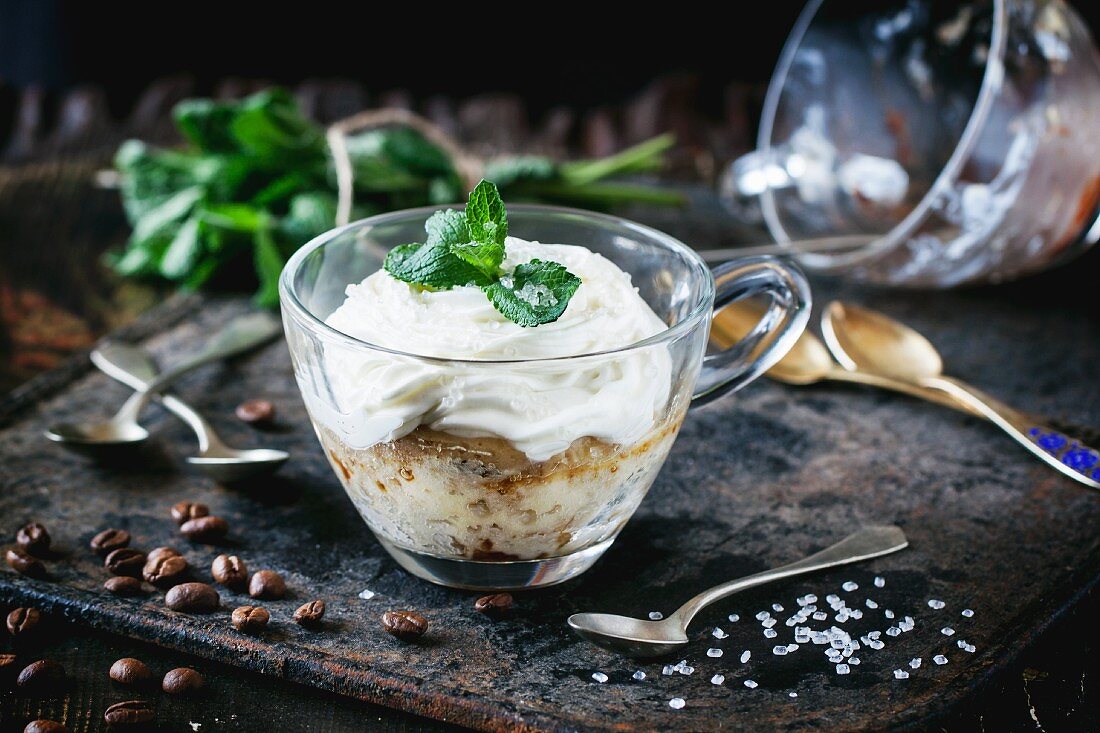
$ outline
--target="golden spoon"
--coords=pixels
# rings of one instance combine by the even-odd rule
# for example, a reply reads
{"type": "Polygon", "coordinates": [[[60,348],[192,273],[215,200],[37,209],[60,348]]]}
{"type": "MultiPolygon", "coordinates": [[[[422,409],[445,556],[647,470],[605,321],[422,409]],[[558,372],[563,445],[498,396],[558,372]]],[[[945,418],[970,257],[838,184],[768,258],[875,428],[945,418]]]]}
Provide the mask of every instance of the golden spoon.
{"type": "Polygon", "coordinates": [[[873,311],[834,301],[828,305],[822,318],[822,332],[831,352],[846,369],[866,376],[872,374],[901,382],[922,391],[934,392],[947,397],[996,424],[1029,451],[1060,472],[1090,487],[1100,489],[1100,452],[1032,417],[1014,409],[965,383],[942,374],[942,359],[933,345],[913,329],[873,311]]]}

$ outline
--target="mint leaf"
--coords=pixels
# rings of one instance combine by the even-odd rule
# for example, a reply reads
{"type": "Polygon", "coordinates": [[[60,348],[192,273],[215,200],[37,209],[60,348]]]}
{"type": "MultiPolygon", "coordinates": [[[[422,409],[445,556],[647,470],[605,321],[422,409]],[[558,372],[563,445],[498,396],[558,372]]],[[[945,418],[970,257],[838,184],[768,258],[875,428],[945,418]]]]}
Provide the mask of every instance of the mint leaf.
{"type": "Polygon", "coordinates": [[[437,211],[426,221],[427,245],[444,244],[442,245],[464,244],[470,242],[471,240],[464,213],[456,210],[451,209],[437,211]]]}
{"type": "Polygon", "coordinates": [[[536,259],[516,267],[512,274],[484,287],[484,291],[495,308],[505,317],[521,326],[532,327],[556,321],[566,309],[569,301],[581,283],[580,279],[571,273],[561,264],[536,259]]]}
{"type": "Polygon", "coordinates": [[[470,194],[465,212],[467,225],[471,239],[482,244],[497,244],[503,249],[508,230],[507,218],[504,204],[494,183],[482,179],[470,194]]]}
{"type": "Polygon", "coordinates": [[[492,278],[459,257],[444,245],[406,244],[393,249],[387,256],[383,266],[388,273],[399,280],[432,288],[445,290],[460,286],[471,285],[484,286],[492,282],[492,278]]]}

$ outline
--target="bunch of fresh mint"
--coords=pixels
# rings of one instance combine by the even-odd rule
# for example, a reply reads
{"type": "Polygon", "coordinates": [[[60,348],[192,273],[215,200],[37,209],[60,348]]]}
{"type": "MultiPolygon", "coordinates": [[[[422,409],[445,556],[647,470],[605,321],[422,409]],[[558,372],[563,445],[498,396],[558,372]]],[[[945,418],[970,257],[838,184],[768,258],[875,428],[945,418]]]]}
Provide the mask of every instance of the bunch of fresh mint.
{"type": "MultiPolygon", "coordinates": [[[[192,290],[214,281],[236,289],[259,281],[258,302],[268,306],[277,304],[277,280],[288,255],[307,241],[335,225],[337,183],[323,128],[302,115],[293,96],[283,89],[270,89],[238,101],[186,100],[174,108],[174,120],[188,147],[181,149],[159,149],[136,140],[124,143],[114,161],[120,175],[122,201],[133,230],[125,250],[112,259],[115,269],[125,276],[162,277],[192,290]]],[[[465,188],[453,161],[444,150],[410,127],[393,126],[360,132],[346,139],[354,184],[353,219],[402,208],[451,203],[461,198],[465,188]]],[[[498,183],[511,200],[534,200],[602,208],[629,201],[665,205],[682,203],[678,193],[658,188],[607,181],[621,175],[656,170],[673,139],[663,135],[605,159],[559,163],[539,156],[504,157],[487,162],[484,175],[498,183]]]]}
{"type": "Polygon", "coordinates": [[[427,242],[401,245],[390,251],[384,263],[385,270],[397,279],[432,290],[446,290],[463,286],[479,286],[497,311],[520,326],[531,327],[556,321],[562,314],[582,281],[560,264],[536,259],[516,266],[509,274],[502,270],[508,226],[506,210],[496,184],[483,180],[471,191],[464,213],[453,209],[436,211],[425,223],[427,242]]]}

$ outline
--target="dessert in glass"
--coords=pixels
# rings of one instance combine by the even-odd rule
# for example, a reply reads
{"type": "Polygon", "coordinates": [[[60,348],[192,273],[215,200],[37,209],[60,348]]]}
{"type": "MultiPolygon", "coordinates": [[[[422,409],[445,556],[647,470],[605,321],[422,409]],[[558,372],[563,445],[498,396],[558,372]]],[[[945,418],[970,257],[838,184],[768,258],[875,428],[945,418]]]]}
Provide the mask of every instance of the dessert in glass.
{"type": "MultiPolygon", "coordinates": [[[[557,320],[530,327],[506,318],[475,284],[435,290],[398,279],[382,266],[393,248],[423,240],[432,209],[407,210],[370,218],[323,234],[296,252],[281,275],[280,290],[286,332],[298,383],[323,450],[357,511],[388,552],[411,573],[444,585],[476,589],[521,588],[556,584],[582,573],[609,547],[653,484],[691,404],[708,400],[750,382],[783,355],[806,325],[810,290],[798,269],[768,258],[741,259],[711,271],[689,247],[659,231],[615,217],[555,207],[508,206],[502,282],[532,260],[560,263],[580,281],[557,320]],[[769,306],[755,331],[729,349],[707,354],[709,326],[716,303],[754,295],[768,298],[769,306]]],[[[554,303],[555,293],[529,284],[515,290],[520,298],[554,303]]]]}

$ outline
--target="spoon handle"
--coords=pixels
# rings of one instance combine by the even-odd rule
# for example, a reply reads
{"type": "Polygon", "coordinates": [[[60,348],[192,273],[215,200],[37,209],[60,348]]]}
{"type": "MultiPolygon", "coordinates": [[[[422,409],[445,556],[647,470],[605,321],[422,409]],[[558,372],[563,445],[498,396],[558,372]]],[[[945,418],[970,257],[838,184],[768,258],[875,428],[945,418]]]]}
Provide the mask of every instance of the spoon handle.
{"type": "Polygon", "coordinates": [[[1063,474],[1091,488],[1100,489],[1100,452],[1072,436],[1036,421],[975,388],[956,379],[941,376],[920,379],[921,386],[940,391],[949,395],[957,401],[978,412],[997,425],[1033,454],[1063,474]]]}
{"type": "Polygon", "coordinates": [[[688,601],[675,612],[674,617],[678,617],[682,627],[686,629],[692,618],[705,607],[716,601],[743,590],[786,578],[810,573],[829,568],[861,561],[892,553],[907,547],[908,543],[904,533],[899,527],[891,525],[866,527],[848,536],[835,544],[801,560],[776,568],[725,583],[704,591],[688,601]]]}

